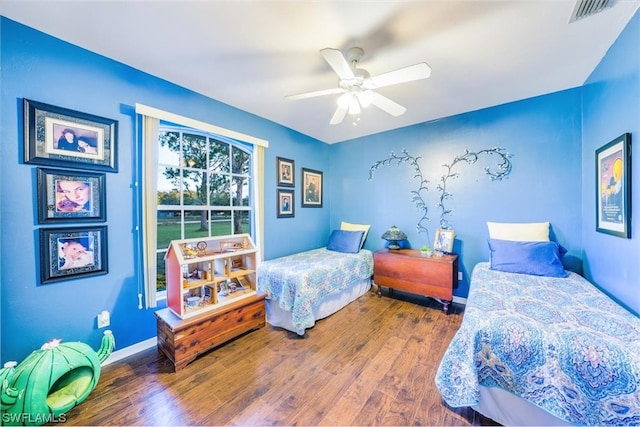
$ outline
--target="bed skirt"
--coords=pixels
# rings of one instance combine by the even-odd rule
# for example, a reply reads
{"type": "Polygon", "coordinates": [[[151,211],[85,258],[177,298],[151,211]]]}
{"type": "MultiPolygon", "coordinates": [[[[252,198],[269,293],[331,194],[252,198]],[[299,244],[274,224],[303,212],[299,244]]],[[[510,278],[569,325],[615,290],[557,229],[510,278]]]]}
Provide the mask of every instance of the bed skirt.
{"type": "Polygon", "coordinates": [[[483,415],[505,426],[561,426],[572,425],[565,421],[554,416],[548,412],[527,401],[512,394],[502,389],[490,387],[480,386],[480,404],[471,407],[483,415]]]}
{"type": "MultiPolygon", "coordinates": [[[[349,287],[326,298],[318,305],[313,307],[312,312],[315,321],[322,319],[331,315],[366,293],[371,289],[371,279],[363,279],[356,281],[349,287]]],[[[295,332],[295,329],[292,324],[292,318],[291,313],[284,310],[279,307],[277,301],[266,299],[266,320],[271,326],[280,327],[295,332]]]]}

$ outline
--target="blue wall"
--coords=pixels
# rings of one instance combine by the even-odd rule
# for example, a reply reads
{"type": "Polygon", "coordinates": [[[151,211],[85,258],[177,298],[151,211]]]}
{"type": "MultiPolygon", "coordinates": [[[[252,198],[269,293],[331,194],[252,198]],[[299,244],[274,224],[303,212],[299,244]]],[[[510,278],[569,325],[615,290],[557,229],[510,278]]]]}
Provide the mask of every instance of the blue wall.
{"type": "Polygon", "coordinates": [[[372,224],[372,229],[364,247],[377,251],[385,242],[379,238],[388,227],[395,224],[407,233],[410,244],[417,249],[427,243],[432,246],[440,216],[437,186],[446,170],[442,165],[451,164],[455,156],[464,154],[465,148],[472,152],[501,146],[512,155],[512,171],[508,179],[492,182],[484,172],[484,166],[497,170],[496,159],[484,156],[474,164],[459,163],[453,171],[461,173],[457,179],[450,180],[448,190],[454,196],[444,205],[453,211],[448,220],[456,235],[454,251],[459,254],[464,278],[454,295],[466,297],[468,292],[468,277],[476,262],[488,260],[486,222],[551,222],[556,239],[574,255],[581,255],[581,190],[580,88],[561,92],[425,123],[332,146],[331,183],[331,227],[339,227],[340,221],[372,224]],[[423,174],[430,182],[426,198],[428,203],[430,239],[415,230],[421,214],[411,200],[411,190],[417,190],[419,182],[414,177],[414,169],[407,164],[384,166],[375,171],[373,180],[369,181],[369,169],[375,162],[389,157],[391,151],[399,155],[404,148],[411,156],[420,156],[418,163],[423,174]]]}
{"type": "Polygon", "coordinates": [[[640,314],[640,247],[637,240],[639,223],[637,215],[631,219],[632,239],[625,239],[596,232],[595,217],[595,150],[626,132],[632,133],[632,189],[632,206],[637,214],[640,202],[640,158],[638,148],[640,144],[640,34],[640,11],[638,11],[587,81],[584,87],[583,120],[583,149],[582,153],[583,183],[582,193],[583,239],[585,267],[587,278],[634,311],[640,314]]]}
{"type": "Polygon", "coordinates": [[[134,105],[140,103],[255,136],[271,142],[265,154],[265,259],[323,245],[329,217],[329,209],[299,209],[299,187],[297,191],[296,219],[276,219],[275,164],[277,155],[295,159],[298,175],[300,167],[328,170],[328,146],[288,129],[59,40],[2,17],[0,21],[1,94],[0,169],[2,205],[0,211],[0,250],[1,334],[0,361],[21,360],[51,338],[61,338],[66,341],[84,341],[97,348],[103,330],[96,329],[95,318],[99,312],[106,309],[112,313],[111,326],[120,349],[155,336],[156,328],[152,310],[137,310],[139,269],[136,263],[134,193],[133,183],[137,180],[134,105]],[[118,120],[118,173],[107,173],[107,221],[109,246],[108,275],[39,285],[39,248],[37,242],[38,228],[36,213],[36,165],[23,163],[22,98],[41,102],[118,120]]]}
{"type": "MultiPolygon", "coordinates": [[[[446,164],[466,149],[473,151],[499,146],[512,153],[513,172],[507,180],[492,183],[484,174],[483,167],[496,165],[485,158],[473,165],[459,165],[460,177],[451,182],[450,222],[457,234],[455,251],[460,254],[465,278],[455,295],[467,296],[469,273],[476,262],[488,259],[486,221],[551,221],[555,238],[573,254],[584,257],[587,276],[635,311],[640,312],[637,243],[594,232],[594,150],[625,131],[637,134],[640,106],[638,43],[639,22],[637,14],[583,88],[578,88],[430,122],[335,145],[326,145],[291,130],[69,44],[4,18],[0,18],[0,230],[0,288],[1,330],[0,363],[22,359],[50,338],[86,342],[97,348],[102,331],[95,327],[95,316],[104,309],[112,311],[112,326],[119,349],[156,336],[153,310],[137,310],[139,270],[135,260],[134,183],[137,178],[134,104],[141,103],[259,137],[271,141],[265,156],[265,260],[324,245],[331,230],[344,221],[373,224],[366,248],[376,250],[384,245],[379,236],[393,223],[404,229],[415,248],[431,242],[439,219],[436,186],[446,164]],[[109,275],[39,286],[39,252],[37,238],[35,165],[22,163],[22,97],[119,120],[119,173],[107,173],[107,224],[109,228],[109,275]],[[431,239],[414,231],[420,214],[411,201],[410,191],[417,187],[412,170],[405,165],[381,167],[369,182],[369,166],[403,149],[420,158],[419,165],[431,184],[428,194],[431,239]],[[275,157],[279,156],[296,160],[295,218],[276,219],[275,157]],[[324,208],[300,208],[300,170],[303,166],[325,172],[324,208]]],[[[638,200],[640,187],[635,185],[634,198],[638,200]]]]}

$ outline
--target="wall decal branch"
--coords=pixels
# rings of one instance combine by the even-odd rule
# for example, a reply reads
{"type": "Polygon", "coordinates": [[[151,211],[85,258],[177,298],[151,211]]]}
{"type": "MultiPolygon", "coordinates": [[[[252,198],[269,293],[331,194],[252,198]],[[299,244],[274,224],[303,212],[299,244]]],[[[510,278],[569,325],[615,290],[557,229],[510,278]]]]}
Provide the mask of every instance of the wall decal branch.
{"type": "MultiPolygon", "coordinates": [[[[494,171],[489,167],[484,168],[486,174],[492,181],[501,180],[507,177],[512,171],[511,154],[501,147],[495,147],[474,152],[467,150],[461,155],[456,156],[451,163],[442,165],[446,168],[446,173],[441,176],[437,189],[440,193],[437,205],[441,210],[439,224],[441,229],[450,229],[450,224],[446,217],[452,215],[452,210],[445,207],[445,201],[453,197],[447,188],[447,184],[450,179],[456,179],[460,176],[458,172],[453,172],[453,168],[459,163],[473,164],[477,162],[481,155],[495,155],[499,157],[498,170],[494,171]]],[[[410,192],[412,201],[420,211],[422,215],[416,227],[418,232],[424,232],[427,236],[427,242],[430,242],[429,232],[425,224],[431,221],[428,216],[428,207],[423,197],[423,193],[428,191],[428,181],[424,176],[418,163],[421,158],[412,156],[404,148],[400,156],[392,152],[388,158],[376,162],[369,168],[369,180],[374,179],[374,172],[382,166],[399,165],[405,163],[410,164],[415,170],[414,178],[419,178],[419,185],[417,189],[410,192]]]]}
{"type": "Polygon", "coordinates": [[[452,198],[452,194],[447,189],[447,183],[449,179],[455,179],[459,177],[459,173],[452,172],[453,167],[460,162],[464,162],[467,164],[472,164],[476,163],[482,154],[495,155],[499,156],[501,160],[497,166],[499,171],[494,172],[488,167],[484,167],[485,174],[489,176],[492,181],[501,180],[509,175],[512,169],[512,165],[509,158],[513,156],[504,150],[506,149],[499,147],[495,147],[488,149],[484,149],[477,152],[472,152],[465,150],[464,154],[455,157],[451,164],[443,164],[447,171],[441,178],[437,188],[440,193],[439,203],[436,205],[441,209],[440,222],[440,228],[445,229],[449,229],[450,225],[446,217],[451,215],[452,210],[445,207],[445,200],[452,198]]]}
{"type": "Polygon", "coordinates": [[[422,213],[421,217],[417,224],[416,228],[419,233],[424,232],[427,236],[427,242],[430,242],[429,232],[425,225],[425,223],[431,222],[428,216],[428,207],[422,196],[422,192],[428,191],[428,185],[429,181],[424,177],[418,163],[420,156],[416,157],[409,155],[405,148],[402,151],[402,155],[399,156],[392,152],[389,158],[376,162],[369,168],[369,180],[374,179],[374,171],[378,169],[381,166],[388,166],[394,163],[398,164],[407,163],[413,167],[415,172],[414,177],[419,179],[419,186],[417,190],[411,190],[411,200],[422,213]]]}

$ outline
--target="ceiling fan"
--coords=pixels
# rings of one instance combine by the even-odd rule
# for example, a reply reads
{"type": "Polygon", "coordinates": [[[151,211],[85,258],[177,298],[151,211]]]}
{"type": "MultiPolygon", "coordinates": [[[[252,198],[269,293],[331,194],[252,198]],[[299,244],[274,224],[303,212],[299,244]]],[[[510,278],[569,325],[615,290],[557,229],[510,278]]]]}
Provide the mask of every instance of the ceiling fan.
{"type": "Polygon", "coordinates": [[[334,88],[286,96],[285,98],[291,100],[297,100],[326,95],[339,94],[338,106],[331,119],[330,124],[338,124],[343,121],[347,113],[356,115],[360,113],[361,109],[373,105],[395,117],[402,115],[406,111],[405,107],[378,93],[374,89],[427,78],[431,75],[431,68],[424,62],[371,77],[369,72],[356,66],[364,54],[363,48],[351,47],[344,56],[340,50],[329,48],[322,49],[320,53],[340,78],[338,87],[334,88]]]}

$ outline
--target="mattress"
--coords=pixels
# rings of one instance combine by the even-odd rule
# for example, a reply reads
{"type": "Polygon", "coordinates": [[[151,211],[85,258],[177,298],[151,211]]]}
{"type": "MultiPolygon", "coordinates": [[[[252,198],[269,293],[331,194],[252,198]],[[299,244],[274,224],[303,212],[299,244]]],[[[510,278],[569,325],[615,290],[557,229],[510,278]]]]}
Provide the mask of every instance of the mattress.
{"type": "MultiPolygon", "coordinates": [[[[436,376],[436,386],[447,403],[454,407],[482,405],[482,388],[497,389],[524,400],[567,423],[585,425],[640,425],[640,320],[579,275],[570,272],[566,278],[500,272],[489,268],[489,263],[479,263],[473,270],[470,291],[462,323],[444,355],[436,376]]],[[[510,412],[509,404],[505,403],[499,409],[510,412]]]]}
{"type": "MultiPolygon", "coordinates": [[[[373,252],[363,249],[356,253],[346,253],[329,250],[325,248],[320,248],[262,262],[257,268],[257,291],[267,294],[267,302],[272,314],[277,309],[291,314],[290,330],[302,336],[306,329],[314,326],[318,309],[330,299],[341,300],[340,294],[358,282],[369,282],[373,274],[373,252]]],[[[273,318],[267,312],[267,321],[272,324],[273,318]]]]}

